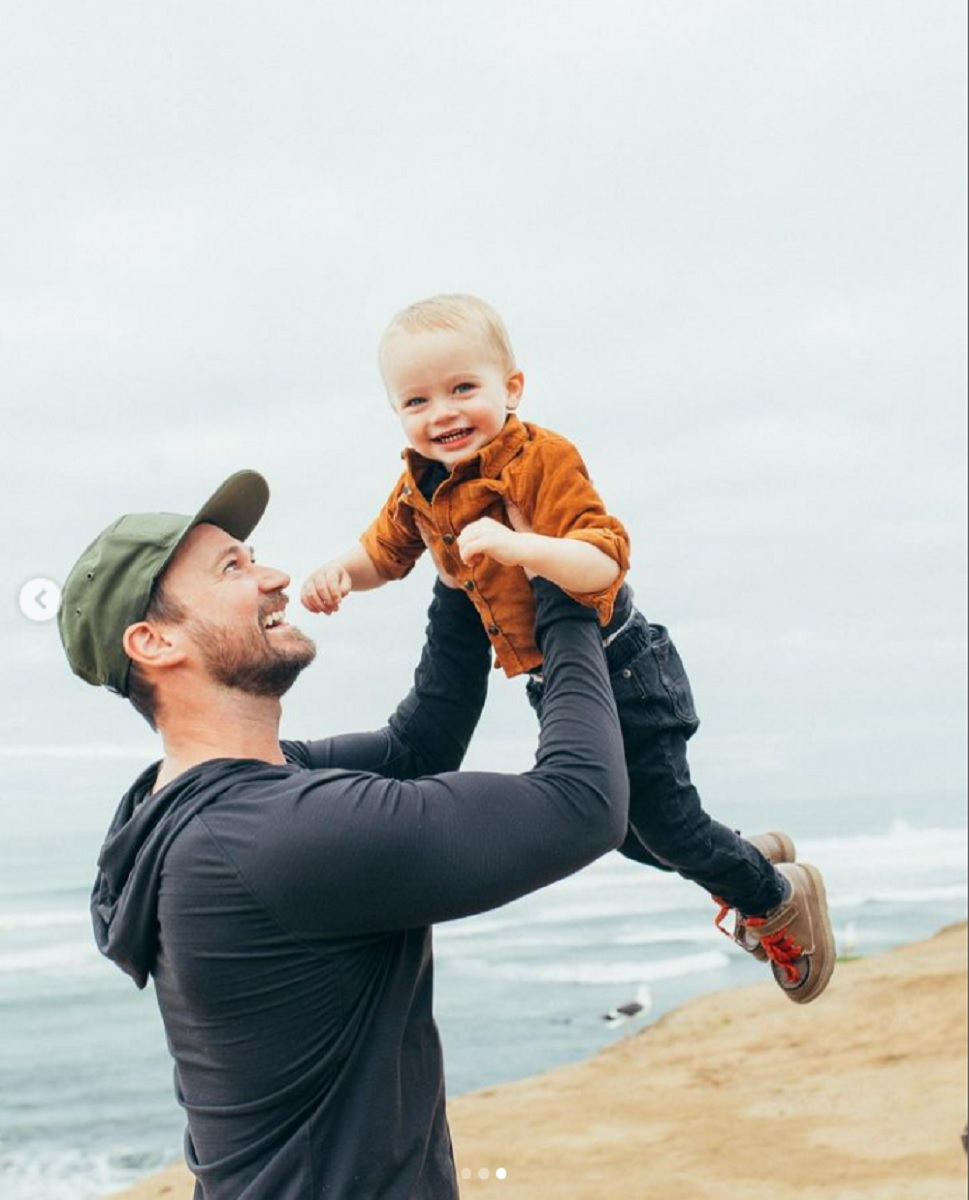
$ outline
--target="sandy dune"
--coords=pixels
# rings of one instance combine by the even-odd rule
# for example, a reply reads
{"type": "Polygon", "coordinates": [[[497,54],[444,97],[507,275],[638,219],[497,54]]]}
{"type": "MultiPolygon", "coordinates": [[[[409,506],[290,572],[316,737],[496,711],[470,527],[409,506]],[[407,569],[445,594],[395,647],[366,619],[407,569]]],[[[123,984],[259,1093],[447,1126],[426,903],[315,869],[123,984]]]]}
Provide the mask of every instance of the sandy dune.
{"type": "MultiPolygon", "coordinates": [[[[705,997],[688,1004],[587,1062],[455,1100],[449,1107],[464,1200],[611,1200],[779,1200],[952,1200],[966,1191],[966,1159],[959,1139],[967,1119],[967,931],[964,924],[944,930],[932,940],[840,966],[826,995],[804,1009],[785,1000],[770,983],[705,997]]],[[[124,1200],[191,1200],[193,1185],[184,1167],[175,1167],[121,1194],[124,1200]]]]}

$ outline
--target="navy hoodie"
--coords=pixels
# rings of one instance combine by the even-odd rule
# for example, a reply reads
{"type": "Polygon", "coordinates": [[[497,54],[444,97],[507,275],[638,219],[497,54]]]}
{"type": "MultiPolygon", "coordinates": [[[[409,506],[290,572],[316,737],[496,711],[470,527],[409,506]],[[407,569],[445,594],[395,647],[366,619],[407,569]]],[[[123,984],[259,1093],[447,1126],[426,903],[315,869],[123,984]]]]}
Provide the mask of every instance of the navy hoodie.
{"type": "Polygon", "coordinates": [[[458,1193],[445,1109],[443,1060],[433,1013],[432,924],[492,908],[565,876],[619,843],[625,833],[627,788],[620,736],[594,614],[539,580],[536,589],[537,633],[545,655],[545,698],[536,766],[521,776],[456,771],[483,705],[489,657],[477,616],[464,596],[438,585],[414,688],[382,731],[312,742],[283,742],[286,765],[235,759],[207,760],[152,795],[157,765],[144,772],[122,800],[102,850],[91,908],[98,946],[143,987],[151,976],[175,1064],[177,1096],[187,1112],[186,1161],[198,1178],[195,1200],[455,1200],[458,1193]]]}

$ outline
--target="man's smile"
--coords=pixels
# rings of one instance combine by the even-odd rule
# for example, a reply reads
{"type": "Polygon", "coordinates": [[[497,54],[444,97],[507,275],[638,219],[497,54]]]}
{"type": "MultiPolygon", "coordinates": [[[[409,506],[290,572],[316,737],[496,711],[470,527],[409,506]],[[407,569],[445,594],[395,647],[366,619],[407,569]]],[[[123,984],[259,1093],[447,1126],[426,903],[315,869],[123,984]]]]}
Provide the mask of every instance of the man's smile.
{"type": "Polygon", "coordinates": [[[270,612],[263,615],[262,622],[262,626],[264,630],[271,630],[286,624],[285,618],[286,610],[286,605],[275,609],[270,612]]]}

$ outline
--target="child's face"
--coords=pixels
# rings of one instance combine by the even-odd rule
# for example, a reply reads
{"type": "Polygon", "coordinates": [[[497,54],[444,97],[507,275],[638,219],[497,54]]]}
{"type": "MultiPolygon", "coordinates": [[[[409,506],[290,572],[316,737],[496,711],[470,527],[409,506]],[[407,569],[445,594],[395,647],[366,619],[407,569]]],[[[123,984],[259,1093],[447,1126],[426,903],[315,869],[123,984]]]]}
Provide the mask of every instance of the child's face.
{"type": "Polygon", "coordinates": [[[508,372],[494,349],[473,333],[464,331],[431,330],[419,332],[394,331],[385,341],[381,355],[381,366],[389,397],[412,447],[426,458],[442,462],[447,467],[483,448],[501,432],[508,412],[517,407],[523,388],[523,374],[518,371],[508,372]]]}

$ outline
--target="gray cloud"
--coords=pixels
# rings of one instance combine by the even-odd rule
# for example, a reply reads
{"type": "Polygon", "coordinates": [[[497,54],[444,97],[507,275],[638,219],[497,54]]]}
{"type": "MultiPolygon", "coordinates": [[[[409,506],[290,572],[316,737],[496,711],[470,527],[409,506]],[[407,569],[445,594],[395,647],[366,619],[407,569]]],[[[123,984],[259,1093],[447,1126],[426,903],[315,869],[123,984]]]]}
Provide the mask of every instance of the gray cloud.
{"type": "MultiPolygon", "coordinates": [[[[262,552],[300,574],[353,539],[390,486],[400,441],[374,369],[374,346],[387,317],[409,299],[438,290],[476,290],[503,310],[528,379],[524,416],[571,436],[635,540],[634,583],[647,611],[670,624],[690,664],[706,723],[695,754],[714,784],[731,795],[963,785],[965,331],[965,7],[948,0],[920,8],[890,0],[787,6],[753,3],[307,4],[69,4],[47,1],[8,13],[0,55],[4,241],[0,247],[0,370],[7,608],[0,612],[0,660],[9,683],[8,742],[141,737],[137,723],[67,678],[49,627],[26,629],[13,598],[30,575],[60,576],[86,540],[124,509],[193,507],[226,472],[247,464],[267,471],[276,497],[259,536],[262,552]]],[[[303,733],[380,721],[406,680],[419,640],[427,573],[321,624],[322,662],[293,699],[293,721],[303,733]]],[[[497,685],[486,734],[528,745],[532,729],[517,687],[497,685]]]]}

